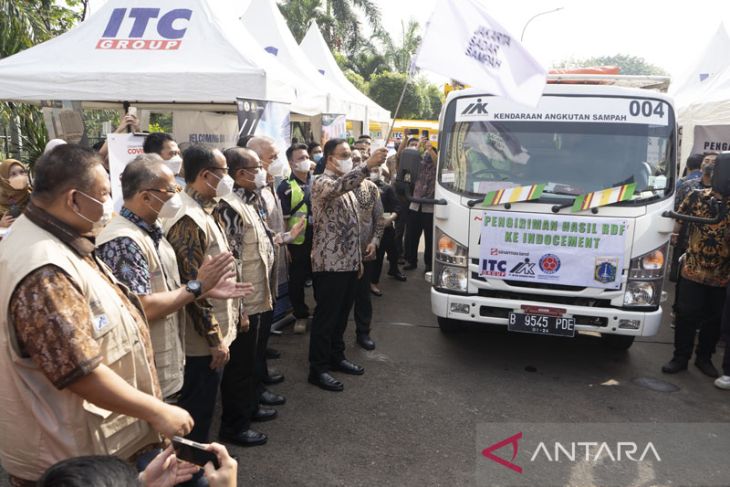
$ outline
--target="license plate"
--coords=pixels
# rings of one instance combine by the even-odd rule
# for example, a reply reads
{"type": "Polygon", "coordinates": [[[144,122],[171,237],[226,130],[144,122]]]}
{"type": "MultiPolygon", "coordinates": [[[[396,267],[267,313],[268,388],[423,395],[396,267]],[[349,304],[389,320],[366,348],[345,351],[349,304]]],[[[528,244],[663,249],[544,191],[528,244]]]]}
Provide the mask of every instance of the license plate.
{"type": "Polygon", "coordinates": [[[575,334],[575,319],[569,317],[516,313],[509,313],[508,331],[516,332],[573,337],[575,334]]]}

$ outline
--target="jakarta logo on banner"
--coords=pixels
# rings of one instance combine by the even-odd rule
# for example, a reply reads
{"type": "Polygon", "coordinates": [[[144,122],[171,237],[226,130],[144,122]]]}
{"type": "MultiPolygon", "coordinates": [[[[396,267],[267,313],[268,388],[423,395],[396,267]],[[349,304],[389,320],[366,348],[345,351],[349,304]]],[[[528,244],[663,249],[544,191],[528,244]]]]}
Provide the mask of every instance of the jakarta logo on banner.
{"type": "Polygon", "coordinates": [[[121,180],[121,175],[128,163],[132,161],[135,157],[144,153],[143,148],[143,144],[146,136],[142,134],[121,134],[111,133],[107,137],[110,175],[111,181],[112,196],[115,210],[118,213],[121,209],[123,202],[121,180]]]}
{"type": "Polygon", "coordinates": [[[518,281],[547,282],[557,284],[610,289],[620,289],[629,227],[627,220],[612,218],[591,218],[571,216],[551,216],[526,213],[508,213],[484,211],[481,233],[480,261],[479,274],[484,277],[518,281]]]}
{"type": "Polygon", "coordinates": [[[112,12],[102,36],[97,43],[96,49],[147,50],[177,50],[181,45],[193,13],[192,10],[183,8],[164,10],[157,8],[115,8],[112,12]]]}

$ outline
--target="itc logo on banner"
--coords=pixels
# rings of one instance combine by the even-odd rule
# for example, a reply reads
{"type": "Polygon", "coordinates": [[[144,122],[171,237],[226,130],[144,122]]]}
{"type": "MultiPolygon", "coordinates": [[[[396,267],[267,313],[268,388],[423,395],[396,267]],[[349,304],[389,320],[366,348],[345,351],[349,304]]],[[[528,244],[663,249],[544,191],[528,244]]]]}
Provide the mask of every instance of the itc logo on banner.
{"type": "Polygon", "coordinates": [[[174,9],[164,13],[158,8],[131,8],[128,13],[126,8],[116,8],[112,12],[105,30],[101,38],[96,45],[96,49],[153,50],[175,50],[179,48],[187,30],[187,26],[192,16],[192,9],[174,9]],[[122,29],[122,25],[127,18],[132,19],[131,27],[128,33],[122,29]],[[155,29],[157,35],[153,34],[155,29]]]}

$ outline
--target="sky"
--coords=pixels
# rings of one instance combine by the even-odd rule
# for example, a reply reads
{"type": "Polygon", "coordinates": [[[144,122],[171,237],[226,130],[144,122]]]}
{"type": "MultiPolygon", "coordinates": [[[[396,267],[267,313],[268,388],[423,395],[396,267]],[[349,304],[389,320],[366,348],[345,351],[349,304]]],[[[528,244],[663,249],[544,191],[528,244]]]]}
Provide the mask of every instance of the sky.
{"type": "MultiPolygon", "coordinates": [[[[585,58],[604,55],[625,54],[643,57],[648,62],[659,66],[669,72],[676,83],[691,69],[722,21],[730,27],[730,0],[694,0],[678,2],[665,0],[475,0],[483,3],[490,15],[517,39],[528,21],[523,44],[546,68],[567,58],[585,58]],[[539,16],[530,20],[536,14],[560,7],[560,11],[539,16]]],[[[380,7],[385,28],[397,39],[401,29],[401,22],[413,17],[424,27],[437,5],[448,0],[374,0],[380,7]]],[[[250,0],[211,0],[215,2],[226,2],[244,9],[250,0]]],[[[99,7],[106,0],[92,0],[92,10],[99,7]]],[[[444,78],[423,73],[433,80],[444,81],[444,78]]],[[[730,56],[730,53],[718,53],[719,56],[730,56]]]]}

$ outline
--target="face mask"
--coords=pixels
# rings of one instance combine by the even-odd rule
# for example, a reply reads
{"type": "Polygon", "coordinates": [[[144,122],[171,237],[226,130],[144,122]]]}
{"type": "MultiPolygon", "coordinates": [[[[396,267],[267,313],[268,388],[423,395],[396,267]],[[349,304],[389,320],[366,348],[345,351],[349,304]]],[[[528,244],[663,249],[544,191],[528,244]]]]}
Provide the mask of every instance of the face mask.
{"type": "Polygon", "coordinates": [[[101,217],[96,221],[91,220],[76,210],[73,210],[77,215],[93,225],[91,232],[95,235],[98,235],[109,222],[112,219],[114,207],[113,201],[110,196],[104,203],[78,190],[79,193],[102,206],[103,211],[101,217]]]}
{"type": "Polygon", "coordinates": [[[284,164],[281,160],[277,159],[273,162],[272,162],[267,171],[270,174],[274,177],[279,177],[283,175],[284,168],[284,164]]]}
{"type": "Polygon", "coordinates": [[[310,161],[307,159],[296,164],[295,169],[299,172],[300,172],[304,173],[309,172],[311,165],[310,161]]]}
{"type": "Polygon", "coordinates": [[[254,178],[254,182],[256,186],[257,189],[264,188],[267,184],[267,172],[263,168],[259,168],[256,173],[254,178]]]}
{"type": "Polygon", "coordinates": [[[370,175],[370,179],[375,182],[380,181],[382,178],[380,172],[372,172],[370,175]]]}
{"type": "Polygon", "coordinates": [[[349,159],[342,160],[338,160],[338,162],[339,170],[343,172],[343,173],[347,173],[351,171],[353,167],[353,163],[351,158],[347,158],[349,159]]]}
{"type": "Polygon", "coordinates": [[[183,161],[179,154],[164,162],[167,166],[173,173],[174,175],[178,175],[181,169],[183,161]]]}
{"type": "Polygon", "coordinates": [[[29,185],[29,181],[28,176],[24,174],[13,176],[8,179],[9,184],[13,189],[18,190],[22,190],[26,189],[29,185]]]}
{"type": "MultiPolygon", "coordinates": [[[[226,173],[222,178],[218,178],[218,176],[213,173],[214,177],[220,179],[216,187],[216,197],[222,197],[227,196],[233,192],[235,181],[226,173]]],[[[211,188],[213,187],[209,185],[211,188]]]]}
{"type": "Polygon", "coordinates": [[[313,156],[313,160],[317,163],[318,163],[322,160],[323,156],[323,154],[322,153],[318,153],[313,156]]]}
{"type": "Polygon", "coordinates": [[[174,194],[172,198],[171,198],[165,202],[153,194],[151,192],[150,195],[164,204],[158,212],[158,218],[172,218],[177,215],[183,204],[182,199],[179,193],[174,194]]]}

